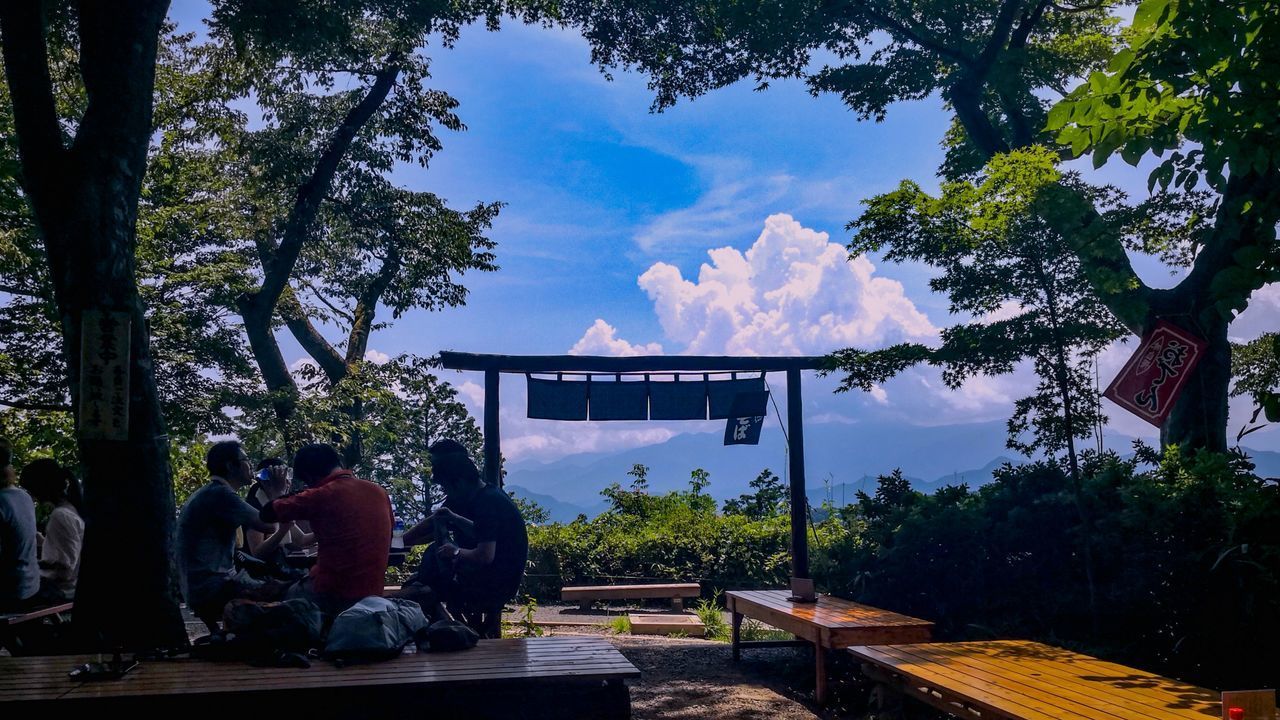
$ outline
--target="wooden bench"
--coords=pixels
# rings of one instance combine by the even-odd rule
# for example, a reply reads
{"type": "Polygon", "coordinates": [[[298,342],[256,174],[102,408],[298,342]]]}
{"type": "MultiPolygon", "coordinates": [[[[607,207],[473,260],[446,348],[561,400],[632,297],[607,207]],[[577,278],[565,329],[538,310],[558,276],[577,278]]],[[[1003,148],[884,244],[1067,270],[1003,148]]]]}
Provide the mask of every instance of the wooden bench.
{"type": "Polygon", "coordinates": [[[311,668],[252,668],[241,662],[213,662],[189,659],[146,661],[118,680],[78,683],[66,676],[74,665],[92,660],[87,656],[0,658],[0,717],[89,717],[131,712],[147,717],[220,718],[260,715],[272,709],[328,718],[403,716],[406,712],[433,717],[460,716],[486,718],[625,718],[630,716],[629,694],[624,680],[638,678],[640,672],[605,640],[594,636],[483,640],[473,649],[451,653],[409,653],[390,661],[339,668],[324,660],[314,660],[311,668]]]}
{"type": "Polygon", "coordinates": [[[74,603],[68,602],[60,604],[19,613],[0,614],[0,646],[7,648],[14,655],[24,654],[31,649],[24,647],[23,638],[23,624],[39,621],[48,621],[55,625],[60,625],[66,622],[66,615],[73,611],[74,603]]]}
{"type": "MultiPolygon", "coordinates": [[[[1201,720],[1224,718],[1220,694],[1150,673],[1030,641],[977,642],[912,644],[848,648],[870,678],[908,697],[914,698],[955,716],[973,719],[1032,720],[1201,720]]],[[[1270,694],[1270,711],[1245,715],[1250,720],[1275,715],[1274,694],[1270,694]]]]}
{"type": "Polygon", "coordinates": [[[696,598],[700,596],[700,585],[696,583],[675,583],[671,584],[651,584],[563,587],[561,591],[561,600],[579,602],[582,610],[588,610],[592,602],[600,600],[610,600],[655,599],[670,598],[673,609],[679,610],[683,609],[683,598],[696,598]]]}
{"type": "Polygon", "coordinates": [[[813,645],[815,658],[815,696],[819,704],[825,703],[827,695],[826,654],[828,650],[860,645],[926,642],[932,638],[933,623],[830,596],[819,596],[816,602],[806,603],[787,600],[791,593],[786,590],[763,590],[759,591],[731,591],[726,593],[726,604],[732,616],[732,658],[738,661],[741,648],[813,645]],[[753,618],[794,635],[798,639],[791,641],[741,641],[741,625],[744,617],[753,618]]]}

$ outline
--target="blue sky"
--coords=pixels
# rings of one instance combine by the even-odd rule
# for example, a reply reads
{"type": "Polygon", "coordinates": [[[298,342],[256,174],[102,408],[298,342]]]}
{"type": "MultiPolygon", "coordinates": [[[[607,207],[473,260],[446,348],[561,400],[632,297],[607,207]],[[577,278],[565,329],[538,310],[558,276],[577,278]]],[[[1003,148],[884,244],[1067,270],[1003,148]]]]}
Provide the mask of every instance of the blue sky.
{"type": "MultiPolygon", "coordinates": [[[[588,45],[573,33],[511,24],[497,34],[470,27],[453,50],[430,46],[432,85],[456,96],[467,131],[442,135],[444,147],[427,168],[401,167],[395,177],[403,186],[434,191],[457,208],[495,199],[508,203],[493,229],[500,272],[467,277],[468,305],[435,313],[413,312],[375,335],[370,346],[377,353],[430,355],[442,349],[520,354],[649,352],[715,354],[816,354],[846,346],[875,347],[906,339],[925,340],[948,323],[945,298],[929,293],[925,268],[889,265],[874,257],[844,261],[845,223],[858,215],[861,201],[908,178],[932,187],[948,116],[937,98],[892,106],[884,123],[860,122],[832,96],[811,97],[799,82],[779,82],[763,93],[744,82],[658,114],[649,112],[651,96],[642,77],[619,71],[610,83],[589,62],[588,45]]],[[[939,424],[1004,418],[1029,376],[975,380],[956,393],[943,388],[935,373],[914,370],[873,393],[831,394],[832,380],[806,382],[806,414],[812,421],[873,422],[884,419],[939,424]]],[[[525,421],[521,379],[503,382],[503,445],[511,459],[540,459],[659,441],[678,431],[722,431],[716,423],[567,424],[525,421]]],[[[1276,329],[1280,295],[1273,286],[1237,325],[1243,338],[1276,329]]],[[[1145,172],[1114,165],[1090,176],[1144,194],[1145,172]]],[[[204,3],[176,0],[172,14],[183,30],[196,28],[204,3]]],[[[481,406],[478,376],[448,374],[477,414],[481,406]]],[[[1113,426],[1122,433],[1151,436],[1154,429],[1112,408],[1113,426]]],[[[1100,362],[1104,386],[1131,350],[1119,347],[1100,362]]],[[[1140,264],[1147,281],[1165,285],[1177,280],[1153,263],[1140,264]]],[[[1253,447],[1280,448],[1280,432],[1269,430],[1251,437],[1253,447]]]]}

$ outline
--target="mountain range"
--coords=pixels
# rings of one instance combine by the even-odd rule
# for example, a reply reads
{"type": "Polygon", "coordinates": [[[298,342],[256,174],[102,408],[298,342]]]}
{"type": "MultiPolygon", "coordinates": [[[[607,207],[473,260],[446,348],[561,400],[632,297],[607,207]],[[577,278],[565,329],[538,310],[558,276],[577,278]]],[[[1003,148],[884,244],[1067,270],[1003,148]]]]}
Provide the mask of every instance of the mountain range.
{"type": "MultiPolygon", "coordinates": [[[[837,505],[854,501],[857,490],[874,491],[876,477],[900,469],[916,489],[930,493],[942,486],[964,483],[974,488],[991,481],[992,473],[1006,462],[1016,464],[1030,461],[1005,446],[1006,426],[1000,421],[942,426],[918,426],[901,423],[815,423],[805,426],[805,470],[807,495],[814,506],[828,499],[837,505]]],[[[675,436],[662,443],[611,452],[576,454],[545,463],[514,462],[507,465],[506,487],[517,495],[534,501],[547,510],[553,521],[572,521],[579,513],[592,517],[608,507],[599,491],[615,481],[627,487],[633,479],[626,474],[636,463],[648,466],[649,492],[658,493],[687,489],[691,471],[698,467],[709,472],[710,484],[706,491],[720,501],[749,492],[749,482],[766,468],[785,479],[788,469],[785,438],[777,427],[764,429],[758,445],[723,446],[721,433],[688,433],[675,436]]],[[[1280,476],[1280,452],[1247,450],[1263,477],[1280,476]]],[[[1105,447],[1128,455],[1134,438],[1117,434],[1104,435],[1105,447]]]]}

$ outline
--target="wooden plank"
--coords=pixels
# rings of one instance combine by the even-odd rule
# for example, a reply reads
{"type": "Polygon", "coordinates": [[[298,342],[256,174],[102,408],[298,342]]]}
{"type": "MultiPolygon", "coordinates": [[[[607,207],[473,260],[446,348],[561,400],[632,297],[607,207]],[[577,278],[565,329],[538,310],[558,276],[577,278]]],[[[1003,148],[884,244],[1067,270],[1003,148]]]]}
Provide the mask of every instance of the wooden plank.
{"type": "MultiPolygon", "coordinates": [[[[962,648],[948,654],[934,656],[934,660],[926,660],[938,668],[945,668],[972,678],[981,683],[995,684],[1018,692],[1027,698],[1034,698],[1081,717],[1116,718],[1123,720],[1143,720],[1186,716],[1178,713],[1170,714],[1169,709],[1154,706],[1134,697],[1100,692],[1100,684],[1070,682],[1061,676],[1046,676],[1041,672],[1047,668],[1046,663],[1029,663],[1024,667],[983,664],[981,656],[966,653],[962,648]]],[[[905,646],[890,650],[897,650],[907,657],[916,657],[905,646]]]]}
{"type": "Polygon", "coordinates": [[[699,597],[702,590],[697,583],[681,583],[679,584],[660,584],[564,587],[561,591],[561,600],[597,600],[620,599],[670,598],[699,597]]]}
{"type": "Polygon", "coordinates": [[[930,665],[905,663],[890,653],[895,646],[880,646],[874,647],[856,646],[849,649],[857,656],[904,677],[919,690],[922,685],[953,702],[975,706],[980,710],[984,719],[992,716],[1012,720],[1082,720],[1080,716],[1065,713],[1061,708],[1024,695],[996,684],[986,683],[930,665]]]}
{"type": "Polygon", "coordinates": [[[1244,712],[1243,717],[1247,720],[1255,718],[1266,719],[1277,717],[1276,693],[1274,689],[1266,690],[1224,691],[1221,696],[1222,711],[1220,717],[1224,720],[1229,720],[1229,711],[1233,708],[1241,708],[1244,712]]]}
{"type": "Polygon", "coordinates": [[[0,617],[6,620],[7,624],[12,625],[72,611],[75,604],[70,602],[34,610],[23,613],[0,615],[0,617]]]}
{"type": "Polygon", "coordinates": [[[854,644],[892,644],[927,641],[931,638],[933,623],[837,598],[822,597],[817,604],[792,603],[785,599],[788,591],[730,591],[727,596],[733,612],[739,612],[790,632],[796,627],[808,627],[808,631],[799,634],[816,642],[820,640],[829,647],[843,647],[854,644]]]}
{"type": "Polygon", "coordinates": [[[924,620],[830,596],[821,596],[814,604],[794,603],[787,600],[788,591],[732,591],[727,595],[736,597],[760,607],[765,607],[829,627],[861,627],[872,626],[895,627],[910,625],[932,628],[933,623],[924,620]]]}
{"type": "Polygon", "coordinates": [[[187,695],[230,695],[372,686],[387,687],[411,687],[559,679],[596,682],[636,678],[640,672],[606,641],[598,638],[535,638],[482,641],[477,647],[464,652],[443,654],[408,654],[384,663],[338,668],[319,660],[309,669],[288,668],[250,669],[240,662],[215,663],[189,659],[147,662],[116,682],[76,684],[65,675],[76,664],[94,660],[97,656],[70,656],[27,658],[0,658],[0,676],[8,689],[27,688],[21,692],[0,691],[0,704],[10,701],[187,695]]]}
{"type": "Polygon", "coordinates": [[[1212,692],[1151,674],[1036,643],[1000,642],[945,643],[849,649],[856,657],[973,704],[1002,717],[1025,717],[1028,710],[1064,718],[1118,718],[1132,720],[1179,720],[1218,717],[1219,709],[1212,692]],[[1109,677],[1098,678],[1099,670],[1111,673],[1109,677]]]}
{"type": "Polygon", "coordinates": [[[955,643],[932,647],[921,646],[908,650],[917,656],[954,658],[957,663],[1026,680],[1031,683],[1048,683],[1054,688],[1084,696],[1083,703],[1104,702],[1137,712],[1154,713],[1156,717],[1167,717],[1171,711],[1178,717],[1187,717],[1181,712],[1191,712],[1193,717],[1217,717],[1219,702],[1215,692],[1123,666],[1100,667],[1098,659],[1049,646],[1019,643],[955,643]]]}
{"type": "Polygon", "coordinates": [[[698,617],[689,615],[656,615],[630,614],[629,619],[632,634],[642,634],[665,635],[675,633],[682,633],[692,636],[701,637],[705,636],[705,627],[698,617]]]}
{"type": "Polygon", "coordinates": [[[869,662],[863,662],[862,673],[874,681],[888,686],[902,693],[906,696],[927,704],[953,716],[986,720],[1062,720],[1059,718],[1027,708],[1024,714],[1013,716],[982,706],[972,698],[957,695],[945,688],[931,686],[920,681],[869,662]]]}
{"type": "Polygon", "coordinates": [[[822,356],[763,356],[741,357],[719,356],[635,356],[626,357],[571,355],[529,355],[521,356],[440,351],[441,366],[446,369],[480,371],[494,370],[507,373],[585,372],[630,373],[636,372],[659,373],[676,371],[743,372],[761,371],[766,372],[776,371],[817,369],[825,367],[826,359],[822,356]]]}

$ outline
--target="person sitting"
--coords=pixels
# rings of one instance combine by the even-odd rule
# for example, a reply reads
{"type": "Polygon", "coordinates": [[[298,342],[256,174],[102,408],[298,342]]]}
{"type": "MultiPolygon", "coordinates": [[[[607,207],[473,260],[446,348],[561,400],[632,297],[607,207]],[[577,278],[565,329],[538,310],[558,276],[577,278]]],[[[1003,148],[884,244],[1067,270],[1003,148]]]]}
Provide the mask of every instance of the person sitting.
{"type": "Polygon", "coordinates": [[[251,462],[239,442],[233,440],[215,443],[206,454],[206,466],[211,475],[210,481],[190,496],[183,507],[178,520],[177,543],[180,587],[189,607],[215,633],[224,605],[232,599],[278,600],[288,588],[288,583],[258,580],[234,566],[235,534],[240,526],[271,534],[277,544],[291,530],[287,524],[278,526],[260,519],[259,514],[238,495],[237,491],[249,485],[252,479],[251,462]]]}
{"type": "Polygon", "coordinates": [[[424,610],[441,600],[484,638],[500,637],[501,608],[514,597],[523,578],[528,554],[528,540],[525,522],[514,502],[502,489],[484,482],[476,466],[460,443],[447,439],[436,442],[429,449],[432,479],[440,484],[447,497],[441,508],[403,534],[406,547],[435,540],[435,547],[429,549],[417,574],[402,589],[399,595],[424,603],[424,610]],[[451,540],[445,535],[450,531],[455,535],[451,540]]]}
{"type": "Polygon", "coordinates": [[[307,488],[295,494],[283,496],[284,487],[264,486],[271,498],[261,511],[263,522],[308,521],[318,541],[317,559],[308,576],[290,589],[289,596],[305,598],[315,602],[328,616],[334,616],[365,597],[380,595],[384,582],[392,534],[393,518],[389,497],[384,489],[374,483],[356,478],[352,472],[343,468],[337,451],[327,444],[310,444],[297,451],[293,466],[294,474],[307,488]]]}
{"type": "Polygon", "coordinates": [[[40,585],[40,578],[36,547],[36,522],[34,502],[28,493],[16,485],[16,475],[11,463],[12,453],[8,440],[0,439],[0,612],[22,612],[35,606],[40,585]]]}
{"type": "Polygon", "coordinates": [[[79,482],[71,472],[50,458],[42,458],[27,464],[21,472],[20,483],[36,501],[53,505],[53,509],[48,518],[39,555],[41,586],[39,593],[42,602],[54,605],[73,600],[79,569],[84,530],[84,522],[81,516],[82,498],[79,482]]]}
{"type": "MultiPolygon", "coordinates": [[[[287,553],[315,545],[315,533],[305,532],[300,523],[291,523],[289,533],[275,542],[272,535],[253,529],[246,529],[243,550],[261,562],[262,571],[270,576],[295,581],[305,576],[305,571],[290,567],[286,560],[287,553]]],[[[282,497],[290,491],[290,472],[283,460],[276,458],[267,458],[258,463],[255,483],[251,485],[246,496],[246,502],[259,512],[274,497],[282,497]]]]}

